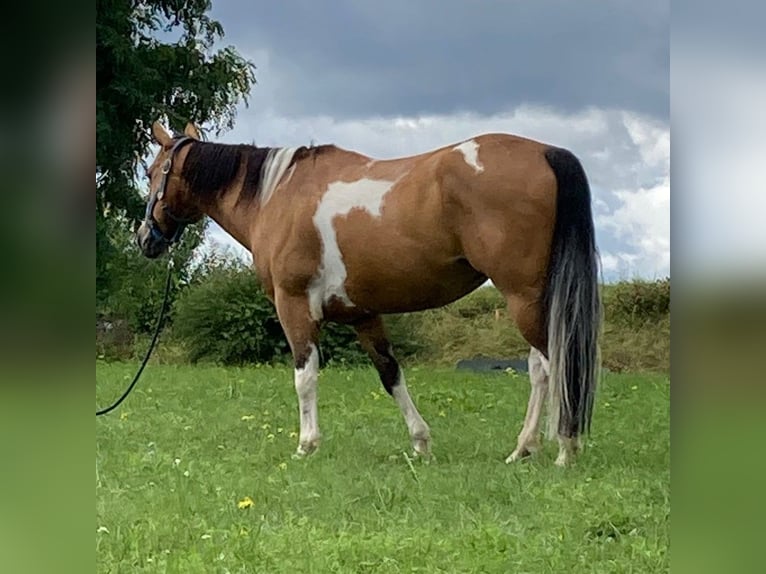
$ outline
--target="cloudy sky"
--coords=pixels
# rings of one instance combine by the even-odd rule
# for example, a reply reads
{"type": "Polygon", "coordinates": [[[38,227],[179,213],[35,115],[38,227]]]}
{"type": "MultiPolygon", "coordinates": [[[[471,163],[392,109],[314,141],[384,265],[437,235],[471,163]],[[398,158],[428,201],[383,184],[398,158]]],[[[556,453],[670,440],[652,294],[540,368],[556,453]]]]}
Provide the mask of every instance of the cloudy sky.
{"type": "Polygon", "coordinates": [[[730,0],[724,2],[709,0],[673,0],[672,58],[673,88],[671,103],[673,120],[674,256],[680,256],[684,272],[730,283],[754,277],[766,279],[766,114],[766,37],[763,24],[766,20],[766,3],[761,0],[730,0]]]}
{"type": "MultiPolygon", "coordinates": [[[[280,146],[330,143],[380,158],[414,154],[487,132],[505,131],[567,147],[580,157],[590,177],[604,274],[608,280],[637,277],[656,278],[670,274],[669,2],[660,0],[595,2],[583,0],[531,2],[449,0],[368,2],[347,0],[329,3],[306,1],[252,3],[244,0],[215,1],[212,16],[221,22],[226,33],[223,44],[234,46],[258,67],[249,107],[240,109],[235,129],[222,135],[221,141],[280,146]]],[[[218,246],[231,244],[222,230],[211,230],[211,244],[218,246]]]]}

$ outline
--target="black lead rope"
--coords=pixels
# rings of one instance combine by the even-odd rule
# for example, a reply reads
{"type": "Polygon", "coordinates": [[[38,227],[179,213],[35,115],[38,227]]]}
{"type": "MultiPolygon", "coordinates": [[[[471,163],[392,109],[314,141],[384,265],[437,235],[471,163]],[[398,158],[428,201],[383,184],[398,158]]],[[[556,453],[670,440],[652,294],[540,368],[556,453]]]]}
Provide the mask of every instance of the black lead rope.
{"type": "Polygon", "coordinates": [[[133,389],[138,381],[154,349],[162,328],[162,325],[168,302],[171,283],[173,263],[171,258],[169,258],[167,276],[163,302],[162,304],[152,340],[141,365],[133,380],[118,400],[108,407],[97,411],[96,416],[104,415],[110,412],[119,406],[127,397],[133,389]]]}

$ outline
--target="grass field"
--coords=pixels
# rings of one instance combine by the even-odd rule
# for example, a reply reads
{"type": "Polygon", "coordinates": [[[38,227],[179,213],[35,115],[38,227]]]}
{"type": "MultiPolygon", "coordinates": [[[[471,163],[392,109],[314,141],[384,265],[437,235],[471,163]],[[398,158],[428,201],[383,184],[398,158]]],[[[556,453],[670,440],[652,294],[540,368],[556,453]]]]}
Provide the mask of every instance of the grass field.
{"type": "MultiPolygon", "coordinates": [[[[397,408],[383,390],[373,369],[325,369],[320,376],[320,427],[324,438],[320,451],[306,461],[290,459],[297,443],[297,406],[290,368],[231,368],[150,365],[136,390],[118,410],[96,422],[96,543],[98,572],[278,573],[319,572],[646,573],[668,571],[669,489],[669,380],[659,375],[607,375],[597,397],[594,425],[587,449],[574,466],[563,470],[553,465],[557,447],[551,442],[533,459],[510,466],[503,462],[514,446],[529,396],[526,375],[475,375],[418,367],[405,369],[411,393],[432,430],[434,463],[410,462],[407,433],[397,408]]],[[[135,364],[97,364],[97,406],[103,406],[120,394],[134,372],[135,364]]]]}

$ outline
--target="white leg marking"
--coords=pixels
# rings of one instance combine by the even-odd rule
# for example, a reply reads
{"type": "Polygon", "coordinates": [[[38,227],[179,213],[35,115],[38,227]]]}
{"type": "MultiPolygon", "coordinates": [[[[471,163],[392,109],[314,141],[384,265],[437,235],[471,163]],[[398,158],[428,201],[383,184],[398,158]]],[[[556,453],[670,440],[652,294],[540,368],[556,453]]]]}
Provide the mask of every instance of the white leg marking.
{"type": "Polygon", "coordinates": [[[539,433],[540,420],[548,389],[548,381],[549,367],[548,362],[539,350],[532,348],[528,359],[531,390],[524,425],[518,437],[517,448],[506,458],[506,463],[515,462],[534,452],[540,448],[539,433]]]}
{"type": "Polygon", "coordinates": [[[430,455],[430,429],[420,414],[410,396],[407,388],[403,372],[400,369],[398,373],[398,384],[393,387],[392,391],[393,397],[398,405],[404,417],[413,445],[414,450],[417,455],[426,456],[430,455]]]}
{"type": "Polygon", "coordinates": [[[474,168],[477,173],[483,172],[484,168],[478,159],[479,144],[474,139],[463,142],[452,149],[462,152],[462,153],[467,164],[474,168]]]}
{"type": "Polygon", "coordinates": [[[317,393],[318,365],[318,352],[315,345],[311,344],[309,357],[305,365],[299,369],[295,369],[295,386],[299,404],[300,418],[300,433],[299,444],[296,455],[303,456],[312,453],[318,446],[320,436],[318,424],[317,393]]]}
{"type": "Polygon", "coordinates": [[[385,196],[397,182],[364,178],[354,182],[334,182],[329,185],[317,208],[313,221],[322,241],[321,262],[316,274],[309,285],[308,294],[311,315],[314,320],[321,320],[323,305],[333,297],[337,298],[348,306],[353,306],[345,290],[347,272],[338,243],[334,223],[335,218],[348,215],[354,208],[364,210],[374,217],[380,217],[385,196]]]}

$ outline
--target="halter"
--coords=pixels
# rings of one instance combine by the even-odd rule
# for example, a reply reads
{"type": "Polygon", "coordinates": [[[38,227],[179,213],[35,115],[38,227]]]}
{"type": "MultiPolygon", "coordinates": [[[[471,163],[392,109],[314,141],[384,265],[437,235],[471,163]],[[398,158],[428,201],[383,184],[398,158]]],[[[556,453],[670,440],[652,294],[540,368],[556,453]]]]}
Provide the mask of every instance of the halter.
{"type": "Polygon", "coordinates": [[[161,168],[162,174],[162,179],[157,193],[151,194],[147,206],[144,220],[154,241],[159,241],[163,243],[168,247],[180,240],[181,235],[188,224],[194,223],[193,219],[182,218],[175,215],[170,211],[166,204],[162,204],[163,211],[167,217],[176,223],[176,228],[171,237],[167,237],[162,231],[153,214],[154,208],[157,202],[163,198],[165,194],[173,160],[178,150],[185,145],[193,141],[193,138],[183,136],[171,148],[169,157],[164,161],[161,168]]]}

